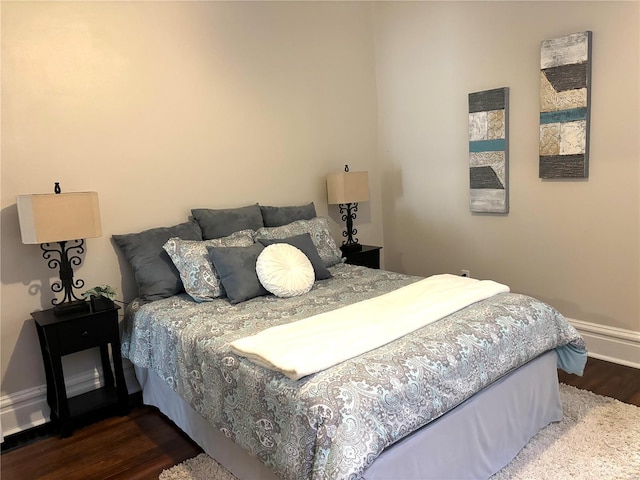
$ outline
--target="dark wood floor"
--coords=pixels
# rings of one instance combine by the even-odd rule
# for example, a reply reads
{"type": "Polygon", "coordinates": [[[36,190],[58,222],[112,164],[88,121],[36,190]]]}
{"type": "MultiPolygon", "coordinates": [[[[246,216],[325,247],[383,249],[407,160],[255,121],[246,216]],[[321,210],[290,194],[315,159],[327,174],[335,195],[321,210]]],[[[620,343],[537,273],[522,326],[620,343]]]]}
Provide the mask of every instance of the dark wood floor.
{"type": "MultiPolygon", "coordinates": [[[[147,407],[136,407],[127,417],[113,417],[77,430],[71,437],[64,439],[56,437],[47,438],[3,454],[0,460],[1,478],[14,480],[57,479],[63,480],[90,479],[100,480],[107,479],[120,480],[157,479],[161,471],[198,454],[201,450],[187,438],[169,421],[154,409],[147,407]]],[[[640,370],[589,358],[584,376],[580,377],[559,372],[559,381],[628,403],[640,406],[640,370]]]]}
{"type": "Polygon", "coordinates": [[[586,365],[584,375],[580,377],[558,370],[558,374],[560,382],[580,388],[588,390],[601,395],[614,398],[623,402],[631,404],[640,407],[640,369],[633,368],[599,360],[593,358],[589,358],[586,365]]]}
{"type": "Polygon", "coordinates": [[[183,434],[178,428],[155,409],[147,406],[140,406],[133,409],[129,415],[122,417],[113,417],[76,430],[71,437],[62,439],[54,436],[2,454],[0,461],[0,475],[1,479],[22,480],[46,479],[51,480],[129,480],[156,479],[163,470],[194,456],[201,452],[200,448],[183,434]]]}

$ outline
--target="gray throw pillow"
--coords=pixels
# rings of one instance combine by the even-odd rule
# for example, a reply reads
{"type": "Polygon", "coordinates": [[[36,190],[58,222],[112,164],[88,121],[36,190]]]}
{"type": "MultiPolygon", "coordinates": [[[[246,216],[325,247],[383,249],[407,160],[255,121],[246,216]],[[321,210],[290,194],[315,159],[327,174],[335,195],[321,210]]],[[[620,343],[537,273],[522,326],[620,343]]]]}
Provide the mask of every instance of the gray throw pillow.
{"type": "Polygon", "coordinates": [[[187,240],[201,240],[201,229],[195,222],[187,222],[175,226],[154,228],[137,233],[118,235],[112,237],[127,259],[133,270],[138,288],[138,294],[143,300],[150,301],[168,297],[184,291],[183,285],[178,271],[163,246],[170,238],[175,237],[187,240]]]}
{"type": "Polygon", "coordinates": [[[202,230],[202,238],[206,240],[224,237],[241,230],[251,229],[255,231],[264,226],[262,216],[258,203],[244,207],[225,209],[191,209],[192,216],[200,226],[202,230]]]}
{"type": "Polygon", "coordinates": [[[256,240],[266,247],[266,246],[277,243],[287,243],[297,248],[303,252],[312,264],[316,280],[321,280],[331,278],[332,274],[328,270],[320,256],[317,249],[314,244],[309,233],[304,233],[304,234],[282,239],[267,239],[259,238],[256,240]]]}
{"type": "Polygon", "coordinates": [[[313,202],[306,205],[296,206],[284,206],[280,207],[276,206],[264,206],[260,205],[260,209],[265,227],[276,227],[288,224],[297,220],[308,220],[316,217],[316,210],[313,202]]]}
{"type": "Polygon", "coordinates": [[[268,291],[263,287],[258,278],[256,271],[256,263],[258,257],[265,247],[260,242],[248,247],[207,247],[212,262],[219,276],[230,303],[237,304],[258,296],[267,295],[268,291]]]}

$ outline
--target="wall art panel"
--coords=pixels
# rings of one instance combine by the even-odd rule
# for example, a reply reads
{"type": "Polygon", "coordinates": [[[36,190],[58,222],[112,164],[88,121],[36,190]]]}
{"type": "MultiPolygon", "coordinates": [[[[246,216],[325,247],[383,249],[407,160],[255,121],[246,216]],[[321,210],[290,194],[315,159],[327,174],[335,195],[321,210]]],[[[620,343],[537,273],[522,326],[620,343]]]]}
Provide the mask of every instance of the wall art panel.
{"type": "Polygon", "coordinates": [[[472,213],[508,213],[509,206],[508,201],[508,87],[495,89],[469,94],[469,157],[470,179],[470,207],[472,213]]]}
{"type": "Polygon", "coordinates": [[[541,42],[541,65],[539,151],[539,177],[545,179],[572,178],[588,178],[590,110],[591,58],[591,32],[587,31],[541,42]]]}

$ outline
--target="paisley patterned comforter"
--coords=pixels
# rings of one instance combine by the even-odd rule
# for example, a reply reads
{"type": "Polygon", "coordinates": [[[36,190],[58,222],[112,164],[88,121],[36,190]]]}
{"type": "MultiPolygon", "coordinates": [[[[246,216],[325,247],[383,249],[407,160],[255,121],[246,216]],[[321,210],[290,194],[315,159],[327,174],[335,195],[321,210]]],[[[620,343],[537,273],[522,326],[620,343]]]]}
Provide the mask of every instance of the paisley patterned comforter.
{"type": "Polygon", "coordinates": [[[229,352],[229,342],[279,324],[290,322],[384,293],[416,281],[417,277],[343,264],[330,268],[334,278],[317,282],[308,294],[292,298],[260,297],[234,306],[223,299],[198,304],[184,294],[146,304],[134,301],[128,309],[122,343],[123,354],[135,364],[152,370],[204,417],[239,445],[261,460],[284,479],[329,479],[358,478],[386,447],[440,416],[492,382],[546,351],[556,348],[563,351],[559,358],[584,364],[586,358],[583,340],[571,325],[552,307],[525,295],[505,293],[480,302],[386,345],[319,373],[294,381],[280,374],[258,366],[229,352]]]}

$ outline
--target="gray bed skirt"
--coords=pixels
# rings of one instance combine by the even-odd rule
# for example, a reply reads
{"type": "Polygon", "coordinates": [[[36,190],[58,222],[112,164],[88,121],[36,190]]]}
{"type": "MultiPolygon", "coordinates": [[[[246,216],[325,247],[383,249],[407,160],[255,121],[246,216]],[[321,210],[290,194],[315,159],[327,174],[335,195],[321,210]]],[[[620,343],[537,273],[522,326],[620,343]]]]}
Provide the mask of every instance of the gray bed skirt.
{"type": "MultiPolygon", "coordinates": [[[[489,477],[509,463],[537,432],[552,422],[562,420],[562,408],[560,403],[555,350],[542,355],[490,385],[451,411],[386,449],[362,475],[367,480],[483,479],[489,477]]],[[[279,478],[258,460],[248,454],[206,421],[156,375],[146,369],[135,367],[136,374],[143,391],[143,402],[158,408],[211,456],[242,480],[274,479],[279,478]]]]}

